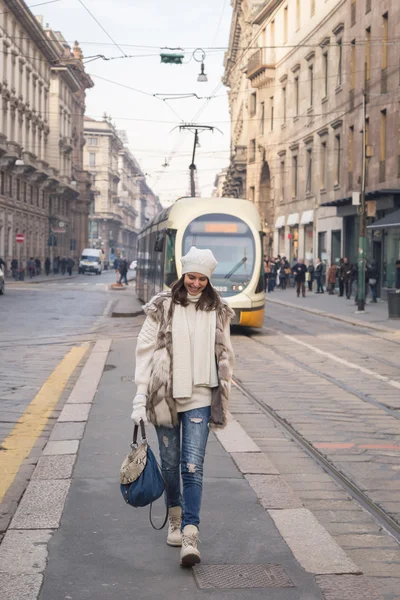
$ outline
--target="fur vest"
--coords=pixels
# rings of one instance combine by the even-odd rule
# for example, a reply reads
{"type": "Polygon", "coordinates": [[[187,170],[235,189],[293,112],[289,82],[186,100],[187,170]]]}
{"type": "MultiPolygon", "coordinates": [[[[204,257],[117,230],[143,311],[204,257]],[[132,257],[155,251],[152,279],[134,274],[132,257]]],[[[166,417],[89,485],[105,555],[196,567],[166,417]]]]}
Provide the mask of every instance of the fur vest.
{"type": "MultiPolygon", "coordinates": [[[[146,407],[148,420],[154,425],[172,427],[178,424],[178,415],[173,395],[173,375],[172,322],[174,307],[171,298],[171,292],[161,292],[150,301],[144,308],[145,314],[154,318],[158,326],[158,330],[155,348],[152,359],[147,403],[146,407]]],[[[215,429],[226,427],[227,421],[228,403],[233,366],[230,362],[224,331],[225,326],[234,314],[231,308],[223,302],[216,312],[216,334],[215,349],[219,386],[212,389],[211,413],[210,426],[215,429]]]]}

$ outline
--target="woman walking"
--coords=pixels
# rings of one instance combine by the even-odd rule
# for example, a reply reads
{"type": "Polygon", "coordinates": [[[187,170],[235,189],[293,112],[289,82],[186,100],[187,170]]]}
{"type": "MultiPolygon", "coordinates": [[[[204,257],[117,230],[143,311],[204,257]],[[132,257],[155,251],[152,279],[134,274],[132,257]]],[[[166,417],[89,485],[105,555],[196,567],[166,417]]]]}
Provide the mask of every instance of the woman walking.
{"type": "Polygon", "coordinates": [[[180,561],[182,566],[190,567],[200,562],[200,553],[198,549],[198,533],[202,492],[204,458],[210,427],[221,428],[226,425],[229,396],[234,356],[230,340],[230,322],[233,312],[211,285],[210,278],[217,264],[214,256],[210,250],[203,250],[192,247],[186,256],[182,257],[182,276],[172,287],[172,291],[160,293],[145,306],[147,317],[137,340],[135,381],[137,388],[137,394],[133,402],[132,420],[137,424],[150,421],[155,426],[158,438],[162,470],[166,485],[169,519],[167,545],[181,547],[180,561]],[[181,476],[184,490],[181,494],[181,476]]]}

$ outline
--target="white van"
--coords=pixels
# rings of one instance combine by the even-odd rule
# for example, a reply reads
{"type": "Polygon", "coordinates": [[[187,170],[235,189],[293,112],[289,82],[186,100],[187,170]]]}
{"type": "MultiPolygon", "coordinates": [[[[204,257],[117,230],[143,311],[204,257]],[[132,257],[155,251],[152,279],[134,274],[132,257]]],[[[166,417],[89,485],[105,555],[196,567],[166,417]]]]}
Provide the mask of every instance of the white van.
{"type": "Polygon", "coordinates": [[[79,274],[90,273],[94,273],[97,275],[101,275],[102,271],[102,251],[98,249],[90,249],[88,248],[83,250],[80,260],[79,265],[79,274]]]}

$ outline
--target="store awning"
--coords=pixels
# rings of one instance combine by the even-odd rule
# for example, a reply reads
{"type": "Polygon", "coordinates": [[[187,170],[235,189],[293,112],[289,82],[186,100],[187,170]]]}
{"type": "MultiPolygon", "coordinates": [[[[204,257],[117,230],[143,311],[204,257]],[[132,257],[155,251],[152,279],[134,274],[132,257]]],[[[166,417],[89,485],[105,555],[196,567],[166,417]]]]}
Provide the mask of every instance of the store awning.
{"type": "Polygon", "coordinates": [[[293,213],[289,215],[287,222],[287,226],[291,226],[289,227],[295,226],[299,224],[299,213],[293,213]]]}
{"type": "Polygon", "coordinates": [[[302,213],[300,224],[302,225],[306,225],[312,223],[313,223],[314,217],[314,211],[312,210],[307,210],[302,213]]]}
{"type": "Polygon", "coordinates": [[[279,216],[276,221],[275,225],[275,229],[280,229],[284,227],[285,225],[285,216],[279,216]]]}
{"type": "Polygon", "coordinates": [[[367,228],[372,230],[377,229],[384,229],[394,227],[400,227],[400,209],[391,213],[380,219],[371,225],[370,224],[367,228]]]}

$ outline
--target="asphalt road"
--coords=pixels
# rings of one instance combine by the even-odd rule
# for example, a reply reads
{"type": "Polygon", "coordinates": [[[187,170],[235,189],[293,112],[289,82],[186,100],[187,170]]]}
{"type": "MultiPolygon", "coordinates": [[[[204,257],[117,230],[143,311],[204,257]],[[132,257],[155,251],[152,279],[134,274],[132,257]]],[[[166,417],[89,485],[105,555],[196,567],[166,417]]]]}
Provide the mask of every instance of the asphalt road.
{"type": "Polygon", "coordinates": [[[17,283],[7,282],[6,292],[0,299],[0,442],[6,437],[41,387],[74,343],[88,339],[99,324],[102,316],[113,294],[107,289],[115,280],[115,273],[105,271],[100,277],[92,275],[84,275],[77,277],[53,280],[38,284],[26,282],[17,283]]]}

